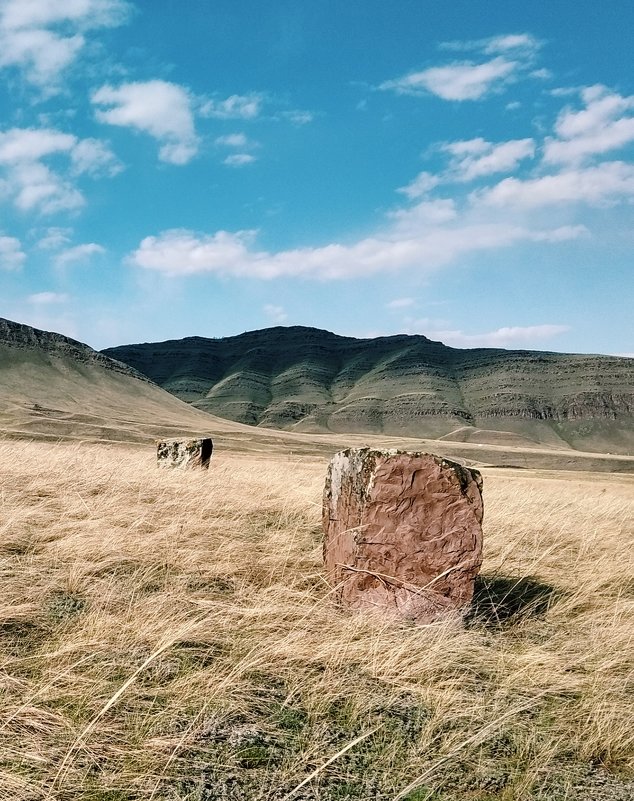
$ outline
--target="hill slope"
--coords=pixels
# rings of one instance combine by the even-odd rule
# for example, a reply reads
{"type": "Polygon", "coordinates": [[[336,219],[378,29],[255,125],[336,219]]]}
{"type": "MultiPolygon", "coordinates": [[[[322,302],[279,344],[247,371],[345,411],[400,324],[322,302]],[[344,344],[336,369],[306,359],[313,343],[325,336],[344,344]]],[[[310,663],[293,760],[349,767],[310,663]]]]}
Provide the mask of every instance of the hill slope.
{"type": "Polygon", "coordinates": [[[615,357],[494,349],[458,350],[420,336],[403,335],[361,340],[303,327],[278,327],[221,339],[190,337],[181,340],[114,347],[103,352],[128,364],[186,402],[219,416],[248,424],[310,432],[378,433],[401,436],[436,437],[479,443],[537,445],[625,453],[634,451],[634,360],[615,357]]]}
{"type": "Polygon", "coordinates": [[[99,440],[146,441],[153,438],[181,433],[206,432],[213,426],[213,419],[206,414],[187,405],[126,365],[112,359],[75,340],[0,318],[0,432],[10,436],[63,437],[99,440]]]}

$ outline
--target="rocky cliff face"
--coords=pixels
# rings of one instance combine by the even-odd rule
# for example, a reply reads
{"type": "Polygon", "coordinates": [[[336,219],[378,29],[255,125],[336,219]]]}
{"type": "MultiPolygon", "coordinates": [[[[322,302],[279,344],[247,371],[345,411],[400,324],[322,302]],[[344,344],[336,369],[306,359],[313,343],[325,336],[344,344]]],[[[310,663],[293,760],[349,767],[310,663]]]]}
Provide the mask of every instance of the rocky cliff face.
{"type": "Polygon", "coordinates": [[[458,350],[419,336],[399,336],[360,340],[305,327],[278,327],[222,339],[195,338],[107,349],[104,353],[128,364],[180,398],[214,414],[248,424],[308,431],[366,432],[414,436],[442,436],[461,428],[501,430],[540,442],[600,450],[628,452],[634,445],[634,360],[614,357],[495,349],[458,350]]]}

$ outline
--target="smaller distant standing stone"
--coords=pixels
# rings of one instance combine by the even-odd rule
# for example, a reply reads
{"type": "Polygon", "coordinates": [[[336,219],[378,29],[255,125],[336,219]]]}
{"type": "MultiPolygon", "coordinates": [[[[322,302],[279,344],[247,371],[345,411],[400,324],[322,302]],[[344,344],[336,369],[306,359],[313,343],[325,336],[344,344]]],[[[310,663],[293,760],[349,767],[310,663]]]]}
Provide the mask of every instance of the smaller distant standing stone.
{"type": "Polygon", "coordinates": [[[374,611],[393,618],[408,619],[422,624],[463,613],[472,599],[475,578],[482,563],[482,480],[479,472],[433,454],[375,450],[362,448],[342,451],[334,456],[329,465],[323,499],[324,551],[325,569],[339,602],[349,609],[374,611]]]}
{"type": "Polygon", "coordinates": [[[213,443],[211,438],[201,438],[197,439],[178,440],[176,439],[157,442],[157,465],[161,468],[194,469],[208,469],[213,451],[213,443]]]}

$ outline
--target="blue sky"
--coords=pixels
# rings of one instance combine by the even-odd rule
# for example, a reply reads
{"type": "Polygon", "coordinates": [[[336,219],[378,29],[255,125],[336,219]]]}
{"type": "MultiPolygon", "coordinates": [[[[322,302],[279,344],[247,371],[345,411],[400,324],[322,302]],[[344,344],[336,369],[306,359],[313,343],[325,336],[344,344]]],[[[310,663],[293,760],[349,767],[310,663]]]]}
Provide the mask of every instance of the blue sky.
{"type": "Polygon", "coordinates": [[[633,300],[634,208],[634,77],[631,54],[634,6],[625,0],[561,0],[530,4],[513,0],[270,0],[0,0],[0,316],[65,333],[97,347],[194,335],[225,336],[272,325],[310,325],[357,337],[417,332],[457,347],[485,346],[626,354],[634,352],[633,300]]]}

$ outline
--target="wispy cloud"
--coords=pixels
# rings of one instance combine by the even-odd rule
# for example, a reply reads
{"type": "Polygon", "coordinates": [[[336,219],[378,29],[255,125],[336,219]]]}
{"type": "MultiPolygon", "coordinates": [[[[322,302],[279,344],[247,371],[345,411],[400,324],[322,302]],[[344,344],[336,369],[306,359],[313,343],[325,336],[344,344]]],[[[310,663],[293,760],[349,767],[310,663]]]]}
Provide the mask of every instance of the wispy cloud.
{"type": "Polygon", "coordinates": [[[222,161],[226,166],[233,167],[243,167],[254,163],[257,159],[253,154],[245,153],[236,153],[228,156],[222,161]]]}
{"type": "Polygon", "coordinates": [[[41,234],[36,247],[41,250],[57,250],[70,244],[72,233],[72,229],[56,227],[51,227],[46,230],[43,236],[41,234]]]}
{"type": "Polygon", "coordinates": [[[61,3],[50,0],[3,0],[0,4],[0,68],[17,68],[27,81],[36,86],[46,95],[54,94],[58,89],[61,76],[77,58],[87,43],[87,33],[92,30],[119,26],[129,18],[132,6],[124,0],[67,0],[61,3]]]}
{"type": "Polygon", "coordinates": [[[63,304],[69,300],[69,296],[64,293],[60,293],[49,291],[44,291],[42,292],[32,294],[27,297],[27,302],[28,302],[37,306],[45,306],[63,304]]]}
{"type": "Polygon", "coordinates": [[[484,63],[462,62],[440,67],[433,67],[417,72],[413,72],[399,78],[382,83],[379,88],[396,92],[397,94],[419,96],[431,93],[445,100],[461,101],[472,100],[480,100],[501,87],[516,74],[520,67],[520,63],[501,57],[497,57],[484,63]]]}
{"type": "Polygon", "coordinates": [[[441,180],[439,176],[434,175],[427,171],[423,171],[418,174],[415,179],[408,184],[397,189],[398,192],[405,195],[412,200],[423,197],[440,184],[441,180]]]}
{"type": "Polygon", "coordinates": [[[254,92],[246,95],[239,95],[235,94],[223,99],[207,99],[200,103],[199,108],[200,116],[225,120],[235,119],[250,120],[257,118],[261,113],[265,98],[263,94],[254,92]]]}
{"type": "Polygon", "coordinates": [[[249,141],[247,137],[244,133],[234,133],[232,134],[224,135],[216,138],[215,144],[219,146],[238,148],[243,148],[247,147],[249,141]]]}
{"type": "Polygon", "coordinates": [[[96,120],[106,124],[130,128],[148,134],[159,142],[159,160],[176,165],[186,164],[197,154],[199,143],[195,128],[191,97],[187,89],[177,84],[159,80],[152,81],[125,83],[117,87],[106,85],[94,92],[91,99],[93,104],[98,107],[95,112],[96,120]]]}
{"type": "Polygon", "coordinates": [[[95,243],[84,243],[61,251],[55,257],[55,265],[58,267],[66,267],[72,264],[85,263],[89,261],[93,256],[103,254],[106,252],[104,247],[95,243]]]}
{"type": "Polygon", "coordinates": [[[7,270],[17,270],[21,268],[26,259],[26,255],[22,249],[21,241],[13,237],[5,236],[0,235],[0,269],[7,270]]]}
{"type": "Polygon", "coordinates": [[[300,126],[307,125],[314,121],[316,115],[312,112],[307,110],[294,109],[296,110],[281,111],[278,116],[282,119],[284,119],[295,125],[300,126]]]}
{"type": "Polygon", "coordinates": [[[428,273],[469,254],[508,247],[521,242],[545,242],[577,236],[581,232],[572,228],[537,230],[506,223],[477,223],[464,219],[452,225],[431,222],[422,225],[400,219],[385,230],[350,245],[333,243],[320,247],[311,247],[271,252],[256,249],[256,233],[252,231],[220,231],[213,234],[200,234],[185,230],[170,230],[144,239],[128,259],[131,265],[173,276],[179,276],[205,273],[265,279],[285,277],[302,277],[325,280],[361,277],[413,268],[420,274],[428,273]]]}
{"type": "Polygon", "coordinates": [[[442,149],[453,156],[446,177],[465,182],[497,173],[514,171],[521,161],[534,156],[536,147],[533,138],[528,138],[497,143],[489,142],[481,138],[444,144],[442,149]]]}
{"type": "Polygon", "coordinates": [[[386,304],[386,307],[391,310],[398,310],[413,307],[416,303],[415,299],[410,297],[406,297],[404,298],[398,298],[391,301],[386,304]]]}
{"type": "Polygon", "coordinates": [[[543,324],[531,326],[516,326],[504,327],[488,332],[476,334],[467,334],[460,330],[441,330],[424,327],[419,331],[430,339],[440,341],[453,347],[466,348],[476,348],[480,347],[495,348],[520,347],[529,348],[534,347],[541,343],[552,339],[570,330],[570,326],[558,324],[543,324]]]}
{"type": "Polygon", "coordinates": [[[288,314],[282,306],[271,304],[266,304],[263,308],[265,315],[272,321],[280,324],[284,322],[288,319],[288,314]]]}
{"type": "Polygon", "coordinates": [[[442,44],[440,49],[464,52],[477,52],[480,60],[464,60],[411,72],[399,78],[383,82],[378,88],[404,95],[421,96],[432,94],[449,101],[477,101],[501,90],[531,68],[542,44],[529,33],[503,35],[480,40],[449,42],[442,44]]]}
{"type": "Polygon", "coordinates": [[[542,46],[542,42],[529,33],[522,33],[506,34],[475,40],[456,40],[442,43],[439,49],[444,50],[463,52],[475,51],[490,55],[509,54],[507,53],[521,54],[523,58],[531,57],[537,54],[542,46]]]}

